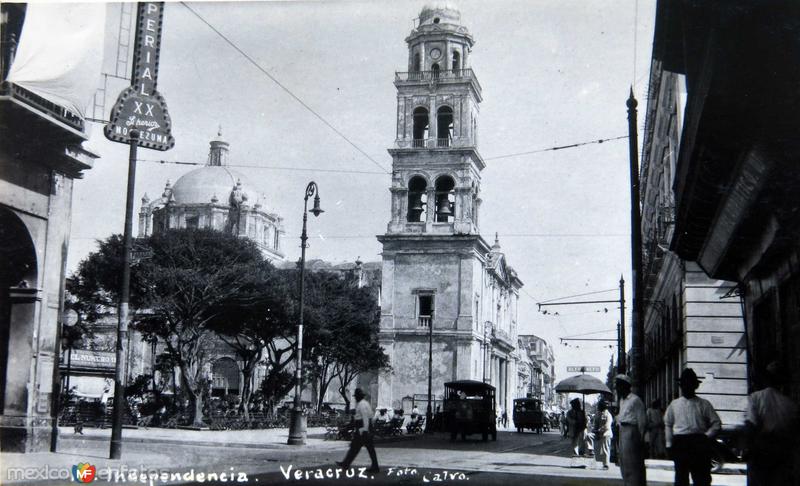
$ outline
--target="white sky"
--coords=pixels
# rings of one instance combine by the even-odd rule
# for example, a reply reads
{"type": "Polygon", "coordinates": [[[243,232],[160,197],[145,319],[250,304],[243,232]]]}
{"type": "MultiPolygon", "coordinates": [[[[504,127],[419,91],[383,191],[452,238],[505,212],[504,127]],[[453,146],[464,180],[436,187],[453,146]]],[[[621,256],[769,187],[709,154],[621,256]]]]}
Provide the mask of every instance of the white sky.
{"type": "MultiPolygon", "coordinates": [[[[626,101],[631,84],[640,104],[640,142],[653,29],[654,2],[633,0],[587,1],[466,0],[455,3],[476,42],[470,61],[483,89],[479,128],[479,150],[484,158],[627,135],[626,101]]],[[[628,143],[625,139],[602,144],[488,161],[482,184],[481,232],[490,243],[498,231],[504,253],[525,284],[520,300],[519,333],[535,333],[554,345],[557,379],[567,378],[566,365],[601,366],[603,379],[612,353],[606,343],[574,342],[569,348],[559,344],[559,337],[605,330],[609,333],[587,337],[613,337],[619,313],[616,304],[550,307],[559,317],[538,313],[535,302],[580,293],[617,288],[620,275],[630,282],[628,143]]],[[[387,150],[394,142],[396,99],[394,71],[407,71],[407,47],[404,41],[425,1],[192,3],[191,7],[386,169],[392,165],[387,150]]],[[[139,149],[139,159],[206,162],[209,141],[220,126],[231,147],[231,164],[377,172],[378,168],[268,79],[182,5],[169,2],[165,12],[158,88],[167,100],[176,144],[168,153],[139,149]]],[[[381,247],[374,236],[384,233],[390,216],[389,175],[239,168],[266,197],[267,206],[284,217],[284,249],[290,261],[298,258],[304,188],[309,180],[318,182],[324,215],[309,220],[310,246],[307,257],[336,261],[378,261],[381,247]]],[[[102,156],[75,186],[73,224],[68,271],[96,246],[93,240],[123,231],[127,146],[106,141],[99,125],[94,127],[88,146],[102,156]]],[[[136,180],[137,214],[141,195],[159,198],[167,178],[173,182],[194,167],[140,161],[136,180]]],[[[110,85],[107,111],[125,83],[110,85]]],[[[609,292],[584,299],[616,299],[619,293],[609,292]]]]}

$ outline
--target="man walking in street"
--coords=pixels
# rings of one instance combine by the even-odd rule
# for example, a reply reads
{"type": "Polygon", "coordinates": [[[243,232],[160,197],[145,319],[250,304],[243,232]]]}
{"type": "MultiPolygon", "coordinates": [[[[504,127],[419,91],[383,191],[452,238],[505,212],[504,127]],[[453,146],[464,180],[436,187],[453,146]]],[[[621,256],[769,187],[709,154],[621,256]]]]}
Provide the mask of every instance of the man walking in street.
{"type": "Polygon", "coordinates": [[[779,391],[778,387],[785,381],[786,371],[774,360],[767,366],[762,380],[764,388],[751,394],[748,398],[748,404],[745,414],[745,431],[748,449],[747,454],[749,481],[750,486],[775,486],[793,483],[787,478],[794,478],[794,484],[798,484],[794,468],[800,422],[797,405],[790,399],[779,391]]]}
{"type": "Polygon", "coordinates": [[[665,427],[665,439],[668,456],[674,461],[675,475],[674,486],[688,486],[690,473],[694,486],[707,486],[711,484],[711,467],[712,441],[721,428],[721,421],[710,402],[695,395],[700,382],[693,369],[687,367],[681,374],[679,381],[682,396],[669,403],[664,419],[665,427]]]}
{"type": "Polygon", "coordinates": [[[371,466],[368,472],[375,473],[379,472],[379,467],[373,441],[374,432],[372,426],[371,420],[373,416],[373,412],[371,407],[365,399],[365,394],[360,388],[356,388],[354,392],[354,396],[357,401],[354,420],[355,420],[355,428],[349,449],[343,461],[335,463],[344,469],[348,469],[360,450],[362,446],[366,447],[371,460],[371,466]]]}
{"type": "Polygon", "coordinates": [[[609,469],[610,446],[612,435],[612,431],[611,427],[613,418],[607,408],[606,402],[601,398],[597,403],[597,412],[593,418],[592,431],[594,438],[594,447],[595,461],[602,462],[604,471],[609,469]]]}
{"type": "Polygon", "coordinates": [[[586,416],[581,406],[581,402],[579,398],[575,398],[570,401],[571,408],[567,413],[566,417],[567,421],[567,433],[571,441],[571,446],[573,453],[573,457],[577,457],[581,455],[584,441],[584,437],[586,425],[586,416]]]}
{"type": "Polygon", "coordinates": [[[615,386],[619,399],[619,410],[617,421],[619,427],[618,446],[618,460],[620,467],[624,486],[646,486],[645,456],[646,455],[644,439],[647,423],[645,407],[641,399],[631,392],[632,386],[631,380],[626,374],[618,374],[615,378],[615,386]]]}

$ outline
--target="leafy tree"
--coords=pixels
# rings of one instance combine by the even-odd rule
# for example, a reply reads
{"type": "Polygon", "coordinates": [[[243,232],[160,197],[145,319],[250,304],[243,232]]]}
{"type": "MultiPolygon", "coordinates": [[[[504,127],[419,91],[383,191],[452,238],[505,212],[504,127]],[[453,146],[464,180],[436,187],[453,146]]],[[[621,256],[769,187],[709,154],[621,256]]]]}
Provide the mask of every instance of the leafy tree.
{"type": "Polygon", "coordinates": [[[388,368],[388,358],[378,344],[379,312],[377,301],[371,289],[358,287],[353,281],[328,272],[316,272],[307,281],[308,309],[305,317],[310,323],[307,344],[310,374],[318,383],[319,396],[316,406],[320,408],[330,384],[338,378],[339,390],[348,410],[350,401],[345,391],[361,372],[388,368]]]}
{"type": "Polygon", "coordinates": [[[285,279],[270,263],[264,262],[248,274],[248,281],[241,287],[240,292],[219,303],[213,313],[215,317],[209,321],[209,325],[217,334],[237,355],[242,365],[243,381],[240,408],[246,420],[250,418],[248,406],[252,392],[251,385],[252,377],[256,367],[269,351],[267,345],[286,337],[293,327],[293,306],[288,293],[285,279]]]}
{"type": "MultiPolygon", "coordinates": [[[[131,301],[133,326],[141,332],[145,339],[157,339],[165,344],[166,351],[180,370],[181,387],[188,397],[193,426],[203,425],[202,390],[203,367],[214,347],[210,322],[214,319],[221,303],[231,299],[252,281],[251,273],[262,265],[264,260],[254,242],[216,231],[203,229],[199,230],[171,230],[137,241],[138,245],[152,249],[152,256],[133,266],[131,274],[131,301]]],[[[100,248],[80,264],[76,281],[75,295],[89,306],[87,313],[114,306],[118,300],[119,279],[122,249],[120,236],[113,236],[100,244],[100,248]]]]}

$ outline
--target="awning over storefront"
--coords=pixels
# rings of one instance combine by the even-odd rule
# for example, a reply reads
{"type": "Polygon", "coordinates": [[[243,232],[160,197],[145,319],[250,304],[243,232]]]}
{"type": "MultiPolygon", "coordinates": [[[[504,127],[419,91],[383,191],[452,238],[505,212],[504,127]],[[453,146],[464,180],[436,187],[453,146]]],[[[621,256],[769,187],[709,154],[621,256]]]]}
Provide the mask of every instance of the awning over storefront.
{"type": "Polygon", "coordinates": [[[98,85],[101,73],[104,49],[106,10],[106,5],[102,3],[30,3],[27,7],[19,43],[7,80],[82,117],[98,85]]]}

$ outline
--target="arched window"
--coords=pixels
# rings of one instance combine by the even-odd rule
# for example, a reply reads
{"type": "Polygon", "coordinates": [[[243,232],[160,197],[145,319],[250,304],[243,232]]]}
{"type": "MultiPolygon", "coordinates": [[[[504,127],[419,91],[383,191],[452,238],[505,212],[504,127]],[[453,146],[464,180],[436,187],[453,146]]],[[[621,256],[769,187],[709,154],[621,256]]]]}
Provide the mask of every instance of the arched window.
{"type": "Polygon", "coordinates": [[[453,109],[447,106],[441,106],[437,112],[437,147],[449,147],[452,139],[453,131],[453,109]]]}
{"type": "Polygon", "coordinates": [[[451,176],[441,176],[436,180],[435,187],[435,198],[436,202],[435,211],[435,221],[441,223],[451,222],[454,220],[453,213],[455,197],[455,183],[451,176]]]}
{"type": "Polygon", "coordinates": [[[461,69],[460,54],[458,51],[453,51],[452,56],[452,71],[453,69],[455,75],[459,77],[460,73],[459,70],[461,69]]]}
{"type": "Polygon", "coordinates": [[[413,58],[412,71],[415,72],[419,72],[421,69],[421,60],[419,52],[418,52],[414,54],[413,58]]]}
{"type": "Polygon", "coordinates": [[[413,147],[425,147],[425,141],[428,137],[429,123],[429,113],[427,109],[422,107],[417,107],[413,113],[413,140],[414,138],[413,147]]]}
{"type": "Polygon", "coordinates": [[[440,67],[438,63],[434,63],[431,67],[432,73],[433,78],[438,78],[439,76],[440,71],[440,67]]]}
{"type": "Polygon", "coordinates": [[[408,199],[408,203],[407,222],[424,222],[426,217],[427,209],[427,193],[426,195],[427,184],[426,180],[420,176],[413,176],[409,182],[408,199]]]}

